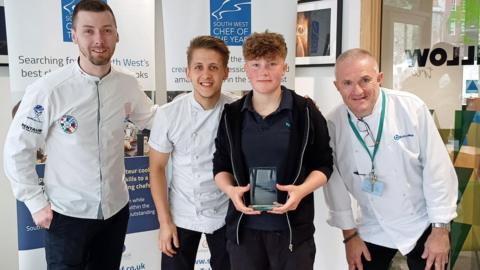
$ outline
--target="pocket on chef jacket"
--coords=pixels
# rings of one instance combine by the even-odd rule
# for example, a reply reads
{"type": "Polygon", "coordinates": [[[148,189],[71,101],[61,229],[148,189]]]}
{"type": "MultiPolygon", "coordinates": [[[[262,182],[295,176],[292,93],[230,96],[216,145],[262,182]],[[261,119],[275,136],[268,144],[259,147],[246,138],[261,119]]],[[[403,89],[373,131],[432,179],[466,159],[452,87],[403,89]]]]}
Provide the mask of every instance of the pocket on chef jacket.
{"type": "Polygon", "coordinates": [[[392,134],[390,138],[387,139],[388,145],[394,149],[397,155],[402,157],[403,161],[418,160],[420,156],[420,147],[417,135],[412,132],[400,132],[400,131],[392,134]]]}
{"type": "Polygon", "coordinates": [[[388,157],[388,162],[382,162],[376,169],[378,180],[384,182],[384,190],[383,195],[379,198],[374,198],[377,202],[377,208],[385,218],[392,220],[403,220],[409,216],[414,216],[418,208],[416,204],[420,203],[411,199],[417,197],[417,193],[422,192],[422,187],[411,177],[412,171],[419,170],[421,165],[419,161],[420,154],[418,145],[414,136],[410,136],[396,139],[392,136],[387,136],[385,140],[386,151],[377,157],[380,159],[388,157]]]}

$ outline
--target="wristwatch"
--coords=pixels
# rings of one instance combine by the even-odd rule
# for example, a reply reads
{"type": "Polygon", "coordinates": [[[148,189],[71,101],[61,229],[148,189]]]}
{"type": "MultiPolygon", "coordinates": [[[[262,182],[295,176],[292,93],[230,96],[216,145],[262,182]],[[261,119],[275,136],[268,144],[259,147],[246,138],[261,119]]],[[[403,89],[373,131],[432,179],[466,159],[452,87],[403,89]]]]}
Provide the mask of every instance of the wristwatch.
{"type": "Polygon", "coordinates": [[[451,227],[450,223],[432,223],[431,226],[432,224],[432,228],[443,228],[447,230],[449,233],[451,229],[451,227]]]}

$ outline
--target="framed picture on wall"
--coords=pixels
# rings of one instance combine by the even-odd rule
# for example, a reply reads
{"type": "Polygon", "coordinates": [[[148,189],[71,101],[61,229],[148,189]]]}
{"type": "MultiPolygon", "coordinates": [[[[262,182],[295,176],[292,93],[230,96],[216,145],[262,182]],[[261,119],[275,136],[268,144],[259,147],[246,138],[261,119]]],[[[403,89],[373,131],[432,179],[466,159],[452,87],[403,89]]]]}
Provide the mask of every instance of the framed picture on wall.
{"type": "Polygon", "coordinates": [[[0,0],[0,66],[3,66],[8,65],[8,57],[7,40],[6,31],[5,16],[5,12],[4,1],[0,0]]]}
{"type": "Polygon", "coordinates": [[[337,57],[341,51],[341,28],[342,0],[321,0],[317,1],[307,0],[298,0],[297,11],[296,40],[296,66],[327,66],[334,65],[337,57]]]}

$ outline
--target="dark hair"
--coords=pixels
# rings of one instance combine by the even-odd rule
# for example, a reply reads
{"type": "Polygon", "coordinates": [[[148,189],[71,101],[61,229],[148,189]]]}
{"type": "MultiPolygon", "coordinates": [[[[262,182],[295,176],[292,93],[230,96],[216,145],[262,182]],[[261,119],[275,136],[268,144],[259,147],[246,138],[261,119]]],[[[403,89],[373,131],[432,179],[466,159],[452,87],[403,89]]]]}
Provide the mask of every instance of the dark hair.
{"type": "Polygon", "coordinates": [[[287,53],[287,47],[284,38],[281,34],[270,32],[267,31],[260,33],[255,32],[249,37],[244,41],[243,48],[243,56],[246,61],[255,59],[260,58],[276,58],[274,57],[279,56],[285,60],[287,53]]]}
{"type": "Polygon", "coordinates": [[[115,16],[112,10],[109,5],[102,1],[98,0],[82,0],[75,6],[73,11],[72,18],[72,28],[76,29],[76,22],[78,15],[79,11],[101,12],[105,12],[106,11],[110,12],[112,16],[114,21],[114,25],[116,26],[116,21],[115,16]]]}
{"type": "Polygon", "coordinates": [[[12,109],[12,118],[14,118],[17,111],[20,105],[21,101],[22,100],[18,101],[14,107],[12,109]]]}
{"type": "Polygon", "coordinates": [[[222,61],[225,67],[227,67],[229,59],[230,52],[224,41],[218,38],[212,36],[203,36],[198,36],[191,40],[189,46],[187,50],[187,62],[189,66],[192,59],[193,51],[196,49],[208,49],[213,50],[220,54],[222,58],[222,61]]]}

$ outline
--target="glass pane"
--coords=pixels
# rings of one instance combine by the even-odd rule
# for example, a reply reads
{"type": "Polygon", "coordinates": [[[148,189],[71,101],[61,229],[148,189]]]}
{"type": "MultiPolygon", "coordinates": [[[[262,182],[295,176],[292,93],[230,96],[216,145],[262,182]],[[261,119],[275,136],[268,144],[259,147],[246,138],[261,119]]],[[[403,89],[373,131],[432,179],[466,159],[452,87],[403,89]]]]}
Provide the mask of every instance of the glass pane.
{"type": "MultiPolygon", "coordinates": [[[[407,77],[411,76],[410,68],[411,62],[409,58],[405,54],[405,50],[412,48],[419,48],[420,44],[420,27],[417,25],[395,22],[394,25],[394,42],[393,61],[394,65],[393,72],[393,89],[401,89],[403,81],[407,79],[407,77]]],[[[423,75],[428,76],[428,73],[423,75]]]]}
{"type": "MultiPolygon", "coordinates": [[[[480,115],[479,82],[480,48],[479,44],[480,30],[480,0],[435,0],[431,1],[405,0],[384,0],[383,5],[382,32],[382,70],[385,74],[385,87],[412,92],[421,98],[431,110],[440,133],[446,145],[457,173],[459,183],[458,216],[453,222],[451,237],[452,242],[450,270],[480,269],[480,115]]],[[[405,258],[398,253],[389,269],[408,269],[405,258]]]]}

